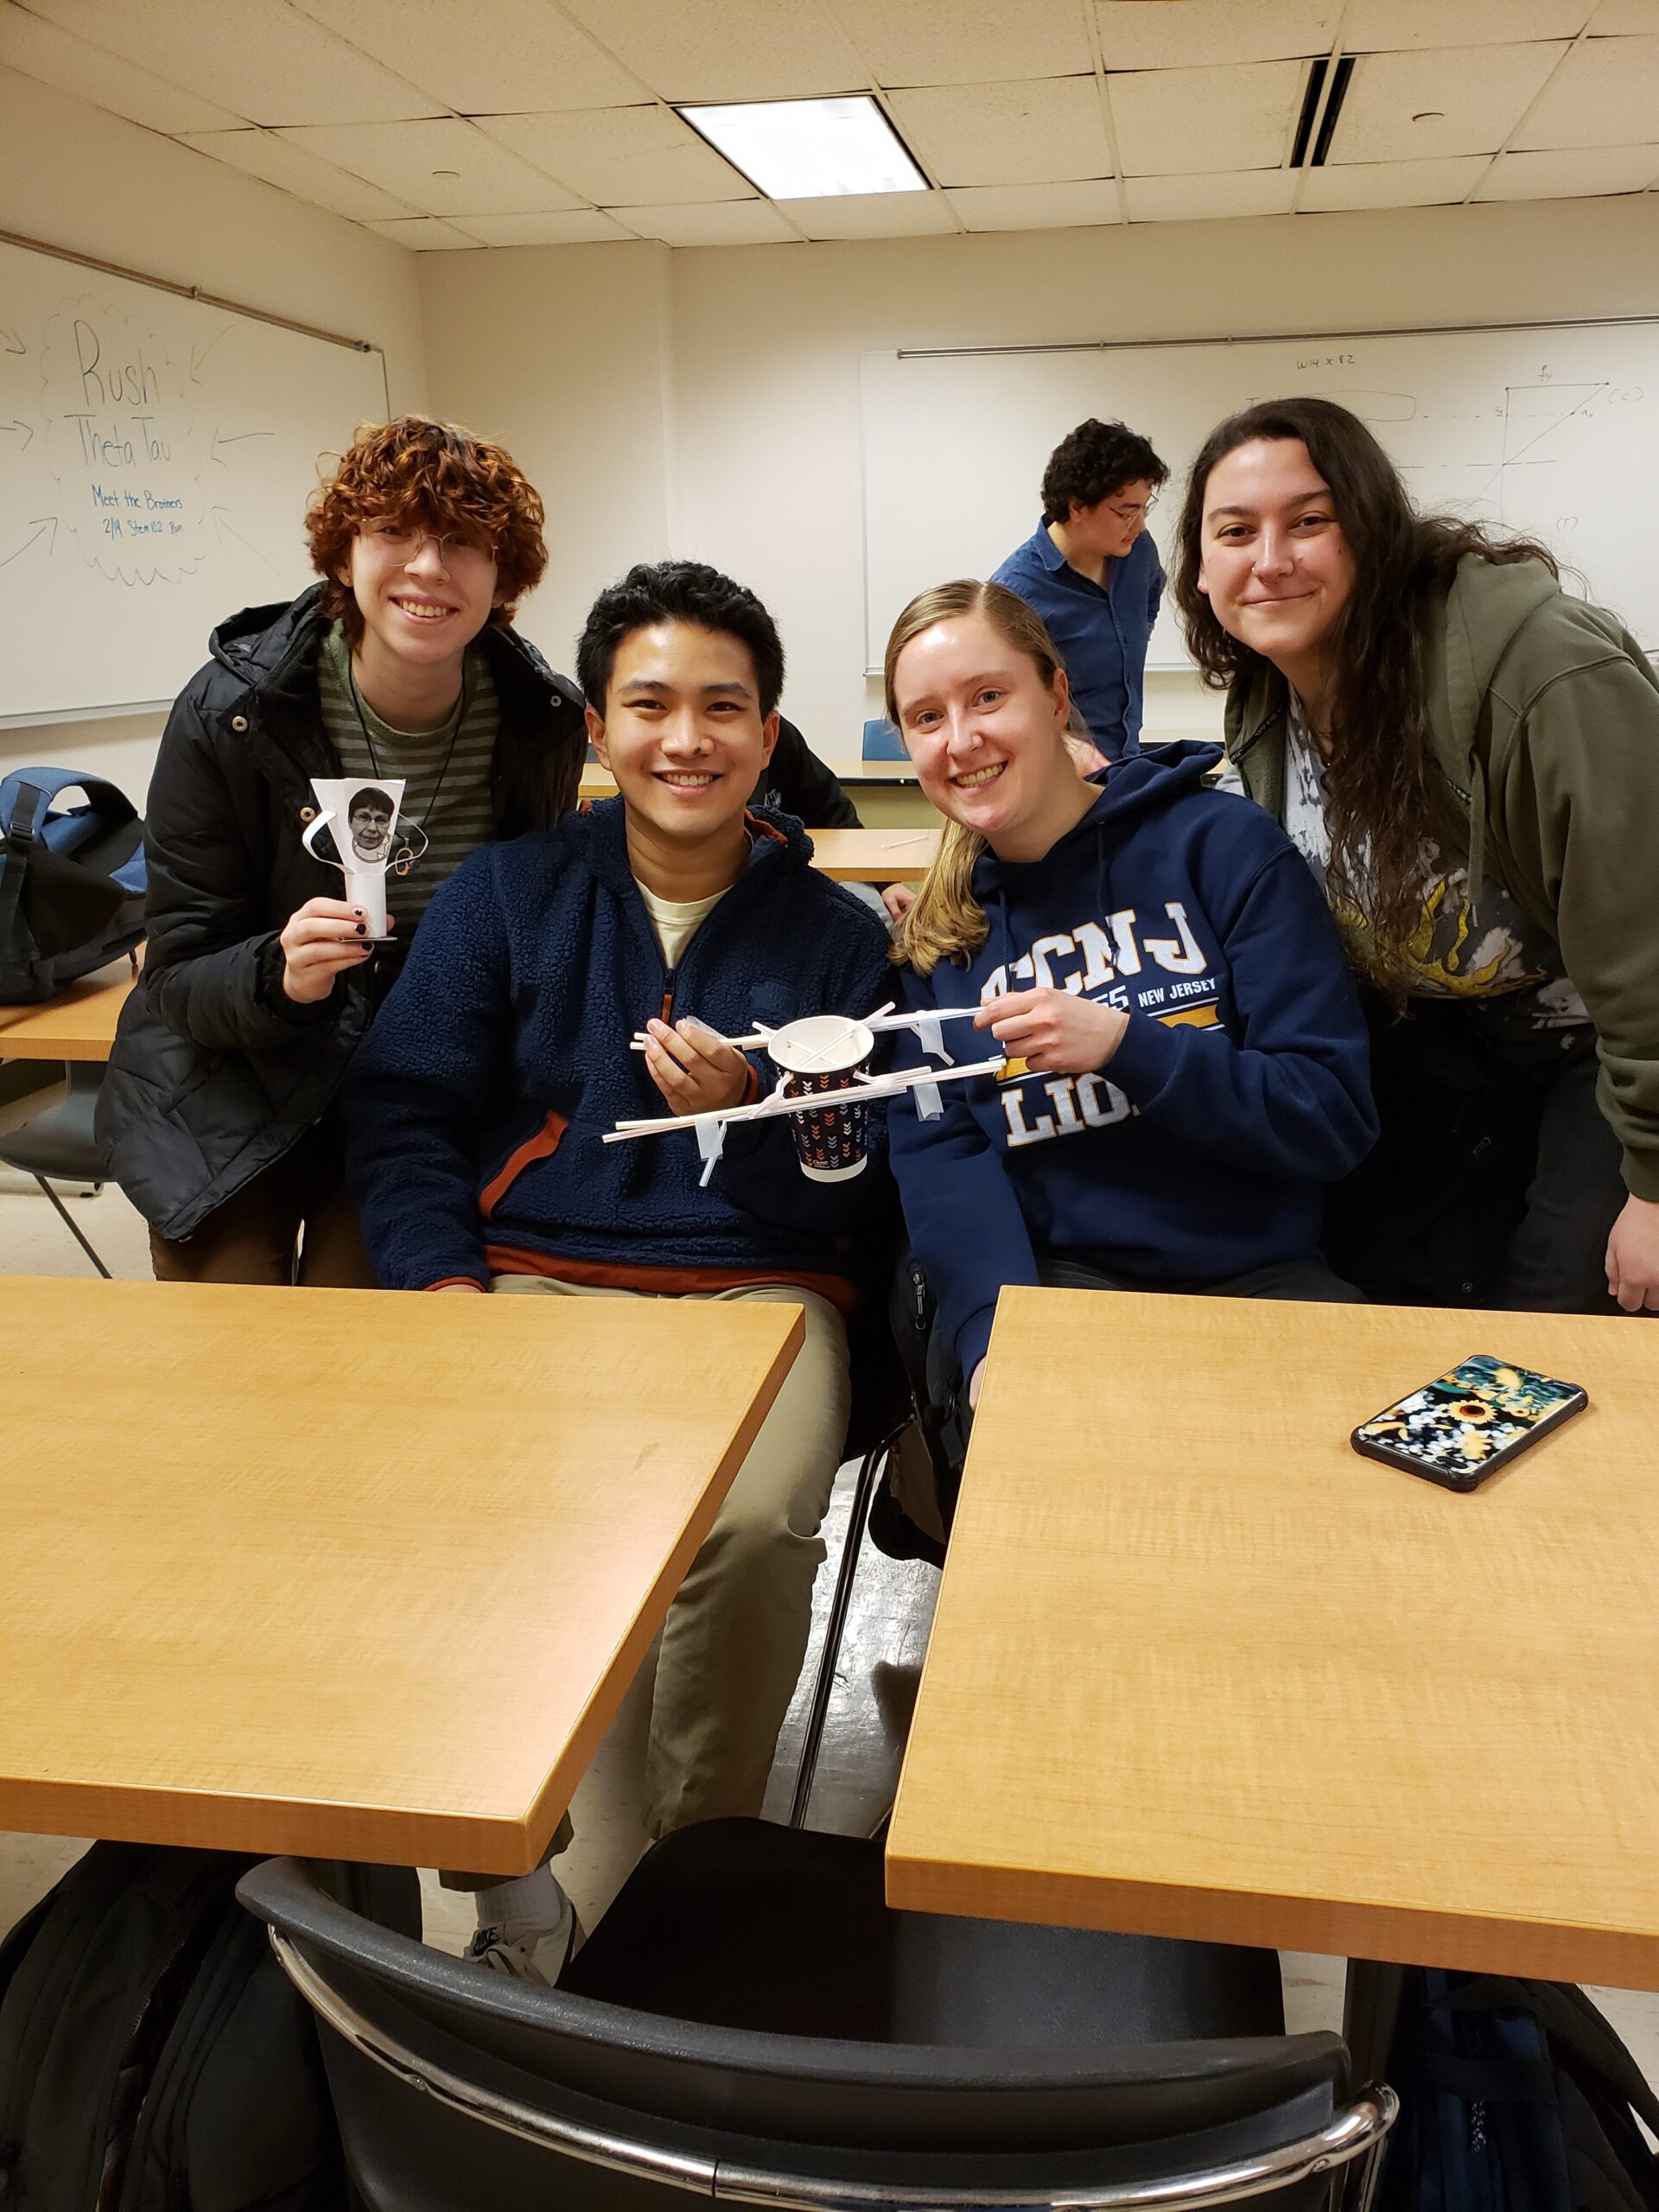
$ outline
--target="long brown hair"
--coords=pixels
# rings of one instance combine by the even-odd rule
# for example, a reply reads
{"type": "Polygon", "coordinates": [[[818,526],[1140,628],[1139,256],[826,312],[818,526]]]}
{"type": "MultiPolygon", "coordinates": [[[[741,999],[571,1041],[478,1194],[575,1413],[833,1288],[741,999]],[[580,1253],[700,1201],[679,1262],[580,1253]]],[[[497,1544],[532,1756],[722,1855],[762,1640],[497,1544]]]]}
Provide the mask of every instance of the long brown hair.
{"type": "Polygon", "coordinates": [[[1226,455],[1255,441],[1300,441],[1326,487],[1355,566],[1354,588],[1329,632],[1328,648],[1336,674],[1325,738],[1326,804],[1332,846],[1326,883],[1334,903],[1361,906],[1382,945],[1403,943],[1418,920],[1423,841],[1452,830],[1452,798],[1433,765],[1424,640],[1431,602],[1450,587],[1459,562],[1471,553],[1498,564],[1534,559],[1559,573],[1550,551],[1531,540],[1497,540],[1474,522],[1417,512],[1391,460],[1363,422],[1328,399],[1294,397],[1258,404],[1222,422],[1209,435],[1192,466],[1179,524],[1174,594],[1189,649],[1209,687],[1226,689],[1262,668],[1263,658],[1224,630],[1198,585],[1208,475],[1226,455]]]}
{"type": "MultiPolygon", "coordinates": [[[[973,868],[987,847],[983,836],[953,821],[946,822],[938,851],[912,905],[894,927],[890,957],[926,977],[942,958],[965,960],[985,942],[989,925],[972,892],[973,868]]],[[[1029,658],[1049,690],[1064,671],[1061,658],[1041,619],[1017,594],[995,583],[963,578],[927,589],[912,600],[899,615],[887,643],[883,667],[887,718],[903,734],[894,684],[898,659],[907,644],[943,621],[969,614],[982,614],[1011,648],[1029,658]]]]}

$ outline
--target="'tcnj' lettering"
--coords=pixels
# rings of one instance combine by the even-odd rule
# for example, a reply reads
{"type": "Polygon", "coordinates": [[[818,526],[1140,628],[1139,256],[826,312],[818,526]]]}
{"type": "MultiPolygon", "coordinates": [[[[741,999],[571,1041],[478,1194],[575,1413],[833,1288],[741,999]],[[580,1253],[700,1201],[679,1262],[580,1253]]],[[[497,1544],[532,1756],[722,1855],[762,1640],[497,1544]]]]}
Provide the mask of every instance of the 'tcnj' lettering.
{"type": "Polygon", "coordinates": [[[1141,974],[1146,958],[1166,972],[1182,976],[1200,976],[1210,965],[1209,959],[1194,936],[1183,901],[1169,900],[1164,909],[1175,931],[1169,938],[1138,935],[1138,915],[1132,907],[1109,915],[1106,928],[1095,922],[1081,922],[1070,931],[1037,938],[1027,955],[993,971],[981,995],[986,999],[1025,988],[1058,988],[1075,995],[1090,993],[1116,980],[1141,974]]]}

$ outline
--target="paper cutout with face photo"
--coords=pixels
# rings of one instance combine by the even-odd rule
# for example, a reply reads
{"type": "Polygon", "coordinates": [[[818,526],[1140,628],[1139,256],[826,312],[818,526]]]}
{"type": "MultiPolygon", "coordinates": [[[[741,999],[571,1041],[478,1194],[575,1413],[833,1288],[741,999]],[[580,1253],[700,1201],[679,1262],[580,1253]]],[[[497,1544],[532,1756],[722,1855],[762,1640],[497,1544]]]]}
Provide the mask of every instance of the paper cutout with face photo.
{"type": "MultiPolygon", "coordinates": [[[[343,872],[345,899],[363,910],[370,939],[384,939],[388,936],[386,872],[397,849],[397,823],[406,780],[389,778],[375,784],[348,778],[315,778],[311,780],[319,809],[302,833],[302,842],[313,857],[343,872]],[[317,840],[327,829],[334,849],[319,849],[317,840]]],[[[416,830],[416,850],[423,849],[424,841],[416,830]]]]}

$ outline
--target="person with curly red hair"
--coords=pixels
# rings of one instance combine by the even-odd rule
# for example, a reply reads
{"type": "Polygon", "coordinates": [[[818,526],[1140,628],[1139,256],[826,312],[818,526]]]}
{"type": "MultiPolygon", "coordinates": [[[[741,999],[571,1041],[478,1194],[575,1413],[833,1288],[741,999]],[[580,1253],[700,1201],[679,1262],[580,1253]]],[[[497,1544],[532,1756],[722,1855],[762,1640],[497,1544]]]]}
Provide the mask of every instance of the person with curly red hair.
{"type": "Polygon", "coordinates": [[[99,1103],[98,1131],[110,1173],[150,1223],[153,1265],[162,1279],[372,1286],[375,1278],[343,1185],[334,1096],[434,892],[478,843],[552,825],[574,807],[586,742],[581,693],[512,627],[513,612],[546,569],[543,502],[504,447],[455,426],[409,414],[361,430],[311,499],[304,526],[318,582],[292,602],[237,613],[212,633],[209,662],[184,688],[170,715],[149,796],[146,964],[124,1011],[99,1103]],[[404,782],[391,940],[371,943],[366,915],[336,895],[340,878],[301,844],[316,811],[313,776],[404,782]]]}

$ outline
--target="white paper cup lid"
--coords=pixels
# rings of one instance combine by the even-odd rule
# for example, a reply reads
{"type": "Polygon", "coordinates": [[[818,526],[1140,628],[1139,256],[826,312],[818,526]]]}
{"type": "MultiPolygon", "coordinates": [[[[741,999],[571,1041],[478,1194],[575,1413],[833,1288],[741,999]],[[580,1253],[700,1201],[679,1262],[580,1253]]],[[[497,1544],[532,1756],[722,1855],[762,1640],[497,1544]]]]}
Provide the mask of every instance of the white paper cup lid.
{"type": "Polygon", "coordinates": [[[775,1065],[788,1071],[807,1075],[834,1073],[858,1067],[874,1052],[874,1035],[868,1027],[849,1018],[832,1014],[805,1017],[785,1024],[769,1038],[767,1050],[775,1065]]]}

